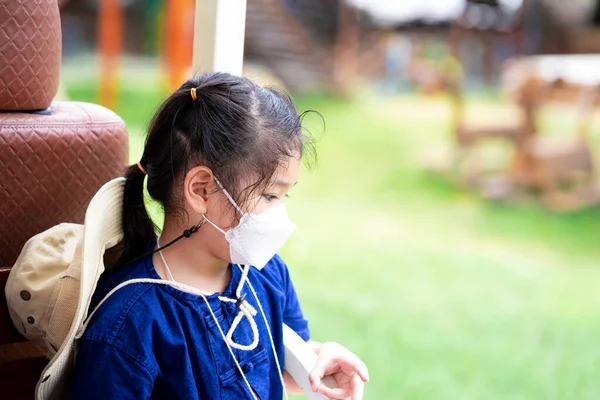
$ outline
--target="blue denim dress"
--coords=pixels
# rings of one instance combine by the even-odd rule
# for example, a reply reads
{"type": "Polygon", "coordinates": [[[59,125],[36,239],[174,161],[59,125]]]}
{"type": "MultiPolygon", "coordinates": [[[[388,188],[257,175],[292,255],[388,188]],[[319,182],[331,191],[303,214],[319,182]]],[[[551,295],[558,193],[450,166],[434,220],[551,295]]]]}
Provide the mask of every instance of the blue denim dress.
{"type": "MultiPolygon", "coordinates": [[[[125,286],[110,296],[94,315],[78,345],[72,391],[72,399],[211,399],[236,400],[253,398],[236,365],[216,325],[217,321],[224,333],[228,331],[238,311],[235,304],[221,302],[216,294],[206,297],[217,320],[213,318],[205,301],[200,296],[182,291],[167,285],[139,283],[125,286]]],[[[281,367],[284,363],[282,323],[287,324],[305,340],[310,338],[308,323],[304,317],[286,265],[279,256],[275,256],[261,271],[251,268],[248,277],[260,301],[268,321],[281,367]]],[[[255,319],[260,334],[257,348],[248,351],[232,349],[257,399],[282,399],[282,388],[264,320],[259,312],[255,319]]],[[[96,290],[91,304],[95,304],[119,283],[136,278],[160,279],[152,263],[152,258],[148,256],[114,274],[96,290]]],[[[248,319],[244,318],[232,336],[236,343],[247,344],[254,340],[248,319]]],[[[237,266],[231,266],[231,280],[222,296],[234,298],[241,273],[237,266]]],[[[256,300],[246,284],[243,289],[246,300],[258,311],[256,300]]]]}

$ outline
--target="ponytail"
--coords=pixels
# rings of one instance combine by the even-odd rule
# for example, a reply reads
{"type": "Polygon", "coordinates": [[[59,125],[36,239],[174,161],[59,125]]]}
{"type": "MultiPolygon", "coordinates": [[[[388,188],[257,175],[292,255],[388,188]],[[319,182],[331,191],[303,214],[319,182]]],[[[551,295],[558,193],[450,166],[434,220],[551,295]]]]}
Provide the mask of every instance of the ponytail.
{"type": "Polygon", "coordinates": [[[127,167],[125,171],[125,176],[126,180],[123,199],[122,218],[122,229],[124,234],[123,243],[123,251],[118,264],[122,265],[131,261],[146,251],[153,244],[156,239],[155,226],[146,209],[144,203],[144,184],[145,174],[136,163],[127,167]]]}

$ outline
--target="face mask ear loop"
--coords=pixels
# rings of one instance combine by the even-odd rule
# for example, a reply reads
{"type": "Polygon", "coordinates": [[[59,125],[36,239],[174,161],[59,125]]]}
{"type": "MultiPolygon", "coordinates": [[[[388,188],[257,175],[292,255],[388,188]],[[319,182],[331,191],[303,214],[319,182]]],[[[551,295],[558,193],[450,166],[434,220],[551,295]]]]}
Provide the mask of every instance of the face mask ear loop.
{"type": "Polygon", "coordinates": [[[216,177],[217,176],[213,176],[214,179],[217,184],[226,196],[230,202],[236,209],[240,214],[240,215],[244,215],[245,214],[237,204],[229,193],[223,186],[220,182],[216,177]]]}
{"type": "Polygon", "coordinates": [[[226,232],[222,229],[219,227],[204,215],[203,214],[203,218],[217,230],[223,234],[224,235],[226,235],[226,232]]]}

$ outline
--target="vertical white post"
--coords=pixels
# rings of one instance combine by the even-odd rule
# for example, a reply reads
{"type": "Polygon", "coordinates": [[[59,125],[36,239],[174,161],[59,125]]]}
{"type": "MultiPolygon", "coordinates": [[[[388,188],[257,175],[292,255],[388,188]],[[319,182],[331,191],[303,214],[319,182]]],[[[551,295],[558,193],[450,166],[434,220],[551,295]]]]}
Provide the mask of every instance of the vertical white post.
{"type": "Polygon", "coordinates": [[[242,75],[246,11],[246,0],[196,0],[196,7],[194,32],[193,73],[220,71],[238,75],[242,75]]]}

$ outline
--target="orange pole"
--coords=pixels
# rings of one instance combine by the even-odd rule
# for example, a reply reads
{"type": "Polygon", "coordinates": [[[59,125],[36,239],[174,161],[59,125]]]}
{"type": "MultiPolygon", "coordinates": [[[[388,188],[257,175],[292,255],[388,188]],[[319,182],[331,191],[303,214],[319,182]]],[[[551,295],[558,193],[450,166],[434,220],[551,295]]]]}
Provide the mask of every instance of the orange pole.
{"type": "Polygon", "coordinates": [[[118,83],[118,65],[119,59],[122,49],[123,11],[119,0],[100,0],[100,5],[98,19],[98,47],[100,59],[100,104],[111,109],[115,108],[118,83]]]}
{"type": "Polygon", "coordinates": [[[164,43],[165,47],[165,52],[168,75],[169,89],[172,91],[178,88],[188,77],[192,62],[193,44],[193,32],[194,0],[168,0],[165,19],[167,39],[164,43]]]}

